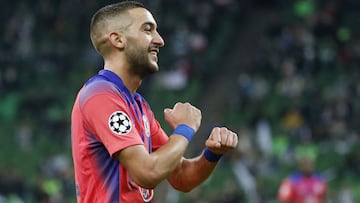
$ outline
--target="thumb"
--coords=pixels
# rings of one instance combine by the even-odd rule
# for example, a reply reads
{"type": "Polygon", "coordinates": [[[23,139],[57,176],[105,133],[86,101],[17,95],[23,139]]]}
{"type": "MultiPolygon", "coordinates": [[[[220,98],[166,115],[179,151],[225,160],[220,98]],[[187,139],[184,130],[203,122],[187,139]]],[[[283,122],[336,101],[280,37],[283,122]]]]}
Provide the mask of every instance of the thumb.
{"type": "Polygon", "coordinates": [[[171,118],[172,116],[172,112],[173,110],[169,108],[165,108],[164,110],[164,114],[165,120],[167,120],[171,118]]]}
{"type": "Polygon", "coordinates": [[[220,128],[217,127],[213,129],[209,137],[206,142],[206,145],[209,147],[214,147],[219,148],[221,147],[221,143],[220,128]]]}
{"type": "Polygon", "coordinates": [[[170,125],[173,129],[177,126],[176,125],[173,120],[174,120],[172,113],[173,110],[169,108],[165,108],[164,111],[164,116],[166,123],[170,125]]]}
{"type": "Polygon", "coordinates": [[[165,108],[164,111],[164,113],[168,113],[172,111],[171,110],[170,108],[165,108]]]}
{"type": "Polygon", "coordinates": [[[221,148],[221,143],[217,141],[208,139],[207,141],[206,139],[205,146],[211,149],[212,148],[221,148]]]}

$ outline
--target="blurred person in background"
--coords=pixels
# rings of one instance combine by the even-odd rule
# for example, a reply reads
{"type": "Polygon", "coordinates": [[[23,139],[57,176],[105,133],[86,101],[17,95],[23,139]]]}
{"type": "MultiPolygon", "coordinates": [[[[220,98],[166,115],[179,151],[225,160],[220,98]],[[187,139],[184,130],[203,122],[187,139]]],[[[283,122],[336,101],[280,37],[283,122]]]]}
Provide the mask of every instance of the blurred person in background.
{"type": "Polygon", "coordinates": [[[104,60],[104,69],[85,83],[79,92],[72,110],[72,152],[74,164],[77,200],[80,203],[84,202],[89,203],[93,202],[100,203],[154,202],[154,188],[166,178],[175,189],[186,192],[190,191],[208,178],[216,166],[222,155],[233,149],[237,146],[238,138],[236,134],[224,127],[214,127],[205,143],[205,150],[198,156],[189,160],[183,157],[188,145],[200,126],[201,120],[201,111],[188,103],[176,103],[172,109],[168,108],[164,110],[165,121],[175,130],[169,138],[163,130],[144,98],[137,91],[142,82],[143,78],[158,71],[158,56],[159,48],[165,45],[157,30],[157,25],[152,15],[142,4],[132,1],[125,1],[100,8],[92,17],[90,29],[90,34],[93,45],[102,56],[104,60]]]}
{"type": "Polygon", "coordinates": [[[315,165],[316,153],[312,148],[304,147],[298,147],[295,153],[298,171],[291,174],[283,180],[279,188],[278,193],[278,200],[283,203],[322,203],[326,202],[327,195],[327,183],[325,177],[323,177],[321,173],[315,170],[315,165]]]}

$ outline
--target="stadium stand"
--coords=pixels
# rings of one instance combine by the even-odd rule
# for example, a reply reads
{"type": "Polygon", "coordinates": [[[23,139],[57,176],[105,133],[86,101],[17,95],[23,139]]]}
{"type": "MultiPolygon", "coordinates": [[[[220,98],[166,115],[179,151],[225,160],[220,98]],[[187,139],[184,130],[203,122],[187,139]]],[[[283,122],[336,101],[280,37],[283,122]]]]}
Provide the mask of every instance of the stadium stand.
{"type": "MultiPolygon", "coordinates": [[[[295,1],[277,0],[238,1],[234,0],[191,1],[171,0],[141,1],[153,10],[166,45],[160,52],[160,72],[145,81],[140,91],[148,100],[163,126],[162,109],[180,100],[195,103],[213,119],[203,121],[202,134],[214,125],[225,125],[237,130],[240,140],[238,150],[222,160],[215,173],[208,181],[194,191],[184,194],[175,192],[165,186],[158,188],[168,195],[159,196],[159,202],[176,203],[199,202],[235,203],[242,202],[256,203],[276,201],[276,193],[281,179],[294,169],[294,159],[297,149],[304,146],[314,149],[317,159],[317,168],[325,174],[329,181],[329,201],[343,203],[360,202],[360,154],[359,150],[360,92],[359,73],[360,44],[359,15],[360,3],[356,0],[329,1],[319,0],[299,0],[295,1]],[[207,102],[210,98],[215,101],[207,102]]],[[[88,36],[89,23],[92,13],[107,2],[91,0],[75,0],[53,1],[49,0],[21,1],[7,1],[0,9],[0,22],[3,28],[0,32],[0,141],[1,145],[0,162],[0,202],[18,202],[41,203],[75,202],[69,128],[70,113],[76,92],[85,81],[102,67],[102,60],[93,49],[88,36]]],[[[201,148],[201,138],[196,138],[188,153],[198,152],[201,148]]]]}

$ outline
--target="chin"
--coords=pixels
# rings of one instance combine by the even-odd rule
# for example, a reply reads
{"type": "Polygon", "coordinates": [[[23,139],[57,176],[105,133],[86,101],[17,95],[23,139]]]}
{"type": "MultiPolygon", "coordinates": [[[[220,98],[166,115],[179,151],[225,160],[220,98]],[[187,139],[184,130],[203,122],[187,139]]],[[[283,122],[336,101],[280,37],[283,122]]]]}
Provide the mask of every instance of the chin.
{"type": "Polygon", "coordinates": [[[143,70],[139,73],[141,76],[143,78],[147,76],[155,73],[158,72],[159,68],[158,68],[157,64],[151,64],[153,63],[149,64],[145,69],[141,69],[143,70]]]}
{"type": "Polygon", "coordinates": [[[150,68],[150,72],[153,72],[154,73],[159,71],[159,67],[157,63],[151,63],[150,68]]]}

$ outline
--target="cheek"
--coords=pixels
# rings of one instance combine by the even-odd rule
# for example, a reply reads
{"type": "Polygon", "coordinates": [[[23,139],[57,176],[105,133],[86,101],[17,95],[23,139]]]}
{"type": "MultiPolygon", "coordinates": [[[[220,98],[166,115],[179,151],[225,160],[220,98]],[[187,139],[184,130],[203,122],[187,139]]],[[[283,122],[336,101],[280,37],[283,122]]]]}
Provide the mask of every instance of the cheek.
{"type": "Polygon", "coordinates": [[[149,48],[153,39],[154,38],[150,35],[145,35],[143,39],[141,41],[141,45],[142,43],[143,47],[145,47],[149,48]]]}

